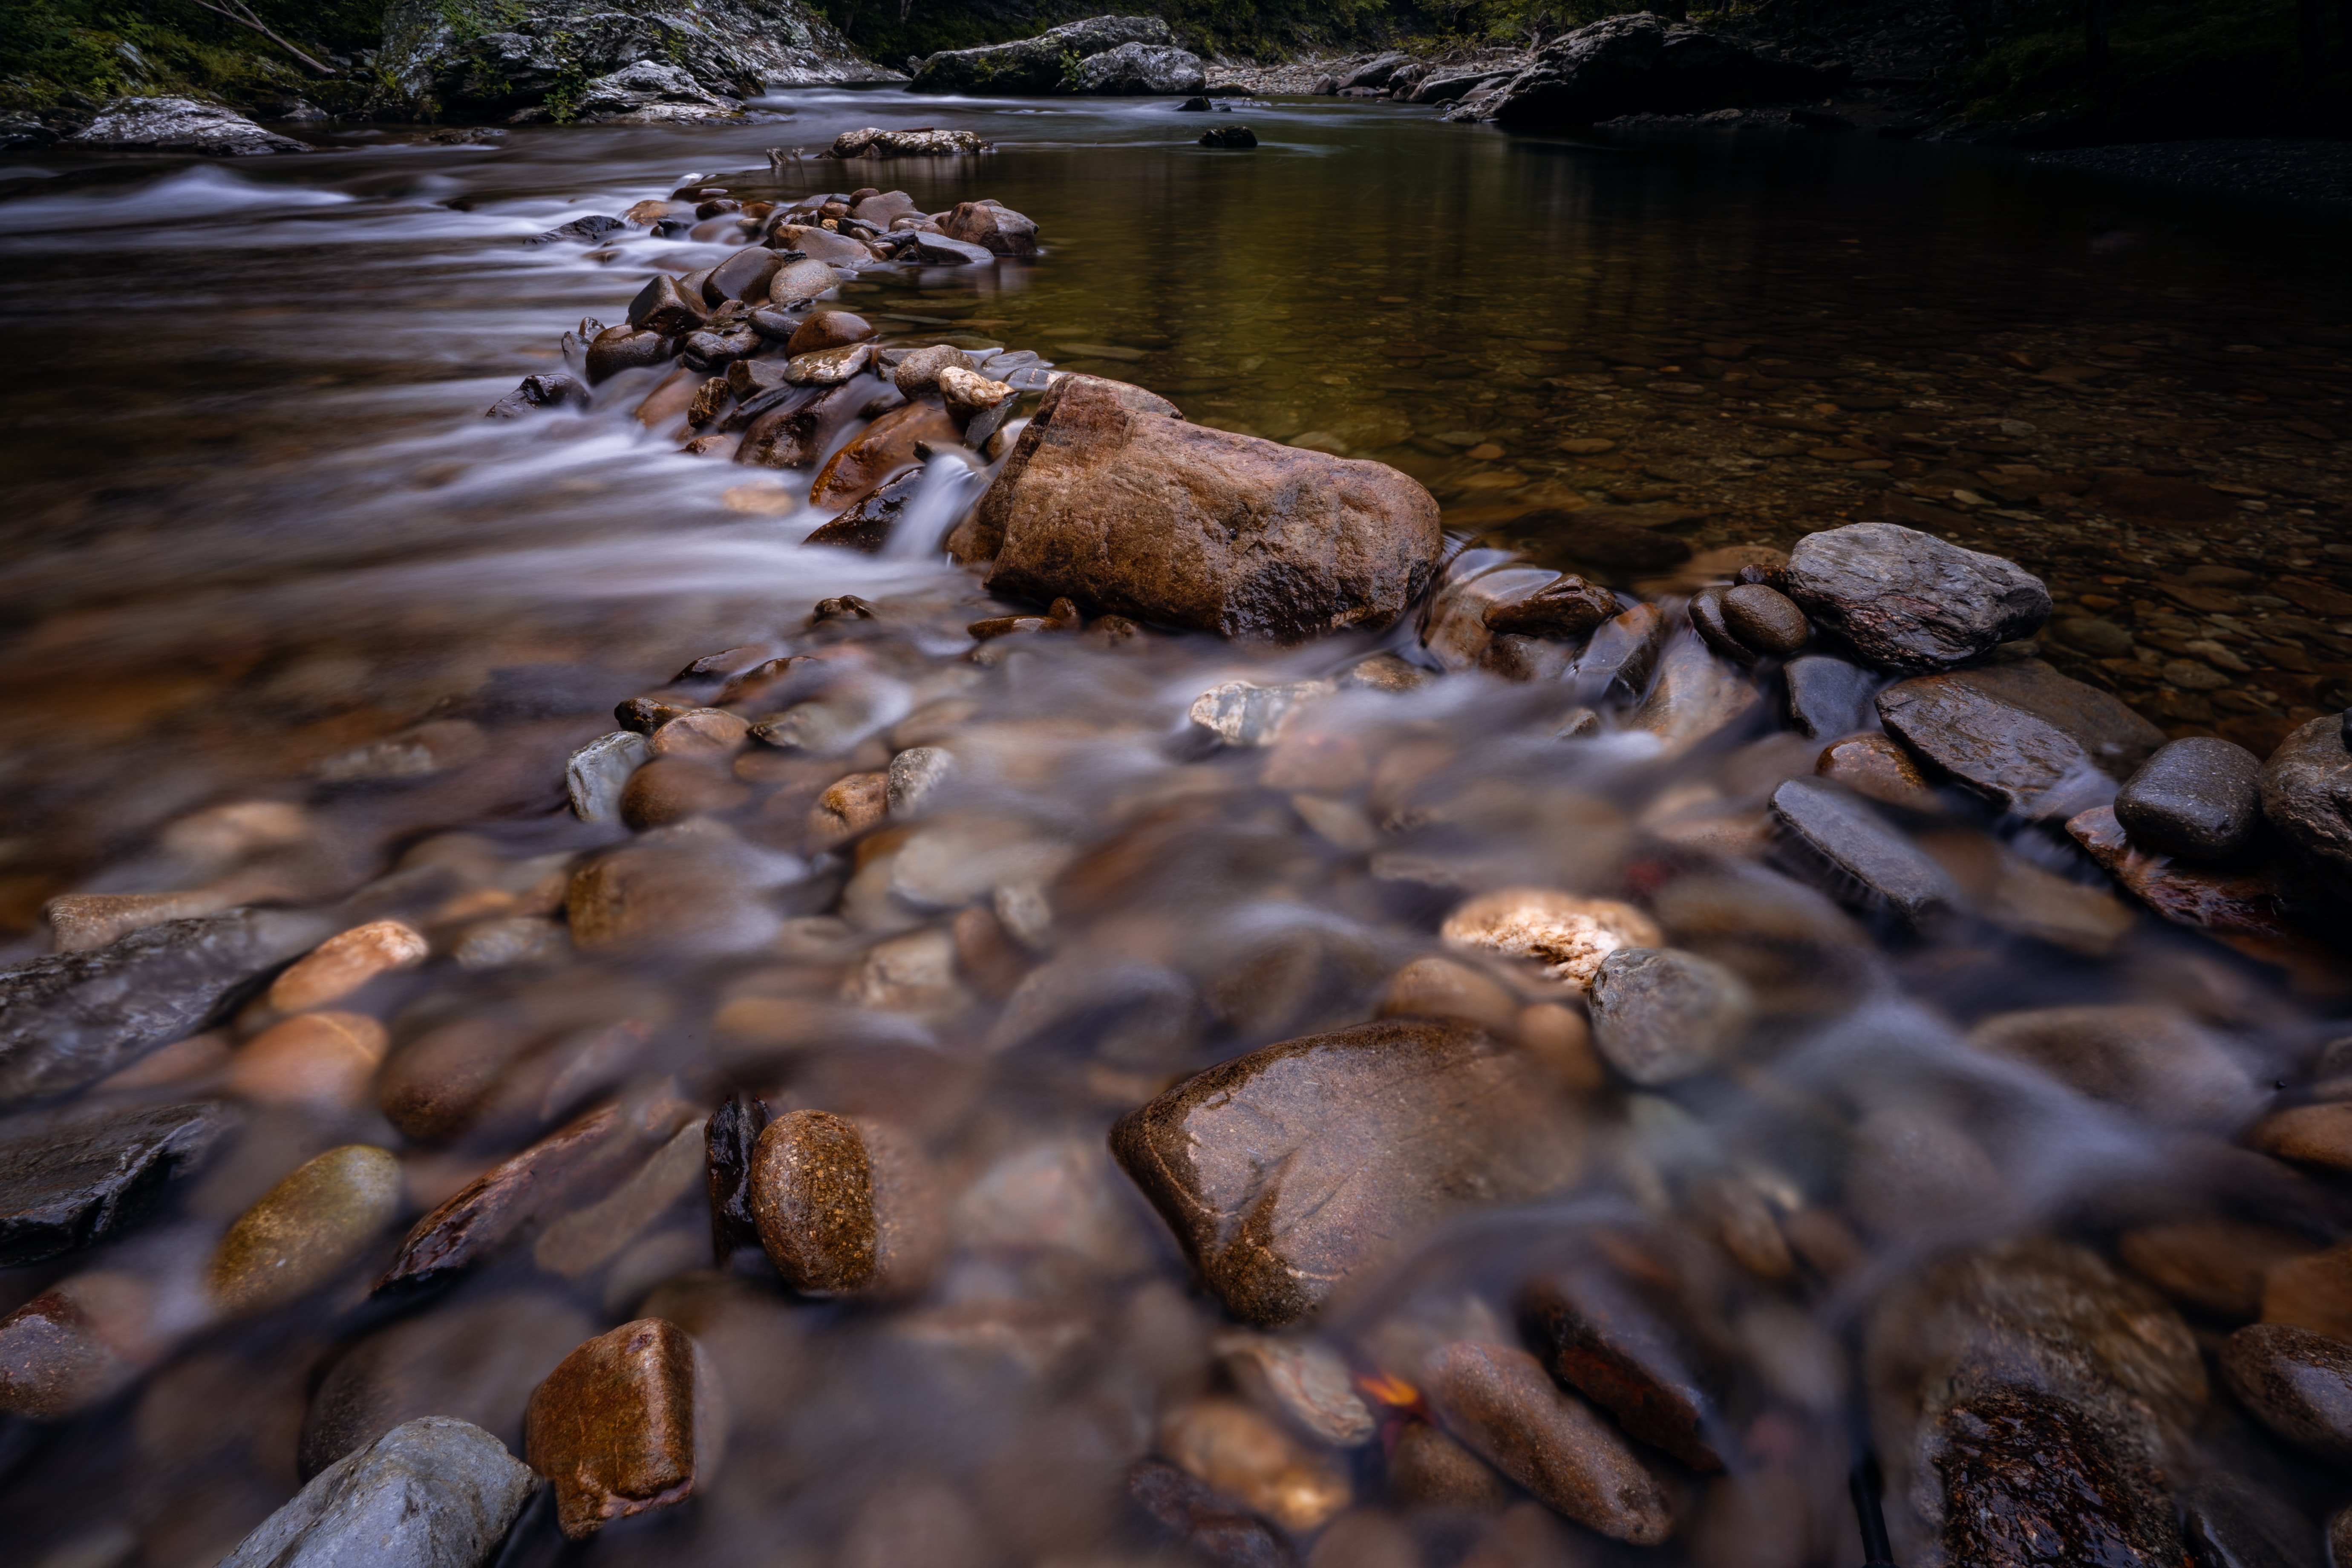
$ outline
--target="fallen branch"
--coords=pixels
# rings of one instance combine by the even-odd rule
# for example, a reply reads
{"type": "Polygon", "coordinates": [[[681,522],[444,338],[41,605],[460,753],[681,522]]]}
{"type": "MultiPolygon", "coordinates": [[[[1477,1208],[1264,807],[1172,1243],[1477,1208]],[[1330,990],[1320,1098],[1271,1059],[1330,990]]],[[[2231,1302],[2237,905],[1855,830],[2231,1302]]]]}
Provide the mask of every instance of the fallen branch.
{"type": "Polygon", "coordinates": [[[268,27],[243,0],[226,0],[226,4],[209,0],[189,0],[194,5],[259,34],[276,44],[322,77],[331,77],[337,74],[333,68],[320,62],[268,27]]]}

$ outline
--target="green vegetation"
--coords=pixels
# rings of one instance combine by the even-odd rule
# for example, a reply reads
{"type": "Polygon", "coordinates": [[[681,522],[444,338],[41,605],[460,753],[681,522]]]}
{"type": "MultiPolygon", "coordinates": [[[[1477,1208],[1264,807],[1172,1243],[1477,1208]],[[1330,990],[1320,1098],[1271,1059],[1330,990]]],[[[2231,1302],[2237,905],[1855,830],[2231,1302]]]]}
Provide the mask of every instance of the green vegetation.
{"type": "Polygon", "coordinates": [[[2097,70],[2090,64],[2082,0],[2041,5],[2011,21],[2008,37],[1964,67],[1954,85],[1969,119],[2007,121],[2039,113],[2109,131],[2117,136],[2273,133],[2342,131],[2352,117],[2352,41],[2338,34],[2317,71],[2298,46],[2295,0],[2107,0],[2107,62],[2097,70]]]}
{"type": "MultiPolygon", "coordinates": [[[[278,102],[299,94],[332,111],[355,107],[366,95],[365,84],[348,75],[324,79],[269,40],[184,0],[6,0],[0,4],[0,109],[23,110],[95,105],[122,94],[194,93],[247,104],[278,102]]],[[[323,60],[375,48],[381,41],[383,0],[252,0],[258,19],[302,50],[323,60]]]]}

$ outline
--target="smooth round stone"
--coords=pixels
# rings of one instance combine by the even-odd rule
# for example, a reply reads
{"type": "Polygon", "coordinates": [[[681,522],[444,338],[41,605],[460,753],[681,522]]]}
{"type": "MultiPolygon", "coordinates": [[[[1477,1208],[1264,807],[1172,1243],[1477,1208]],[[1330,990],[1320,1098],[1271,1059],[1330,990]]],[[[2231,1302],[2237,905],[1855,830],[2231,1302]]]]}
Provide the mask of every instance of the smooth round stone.
{"type": "Polygon", "coordinates": [[[2120,790],[2113,805],[2117,819],[2137,845],[2191,859],[2223,859],[2250,845],[2262,822],[2261,762],[2244,748],[2214,737],[2192,737],[2173,741],[2158,749],[2120,790]]]}
{"type": "Polygon", "coordinates": [[[2283,1324],[2263,1323],[2241,1329],[2231,1335],[2219,1359],[2225,1380],[2247,1409],[2280,1437],[2337,1466],[2352,1468],[2352,1346],[2310,1331],[2283,1324]]]}
{"type": "Polygon", "coordinates": [[[787,344],[787,353],[793,356],[845,347],[865,342],[876,336],[875,329],[863,318],[847,310],[824,310],[813,313],[795,331],[787,344]]]}
{"type": "Polygon", "coordinates": [[[223,1310],[236,1314],[259,1311],[295,1300],[329,1280],[370,1243],[396,1215],[403,1200],[402,1173],[397,1158],[382,1148],[355,1143],[331,1150],[298,1167],[268,1191],[230,1227],[215,1252],[208,1276],[209,1293],[223,1310]]]}
{"type": "Polygon", "coordinates": [[[325,1006],[355,992],[378,974],[420,964],[430,952],[425,936],[399,921],[371,921],[332,936],[283,973],[270,987],[268,1004],[280,1012],[294,1013],[325,1006]]]}
{"type": "Polygon", "coordinates": [[[2302,725],[2281,744],[2264,765],[2261,777],[2261,800],[2266,817],[2297,852],[2342,888],[2352,887],[2352,747],[2347,745],[2343,720],[2326,715],[2302,725]]]}
{"type": "Polygon", "coordinates": [[[899,360],[892,374],[893,383],[899,392],[911,398],[938,389],[941,372],[951,368],[976,373],[978,363],[961,349],[944,344],[935,344],[916,349],[899,360]]]}
{"type": "Polygon", "coordinates": [[[1752,1024],[1756,1006],[1747,985],[1727,967],[1693,953],[1660,948],[1620,948],[1601,959],[1590,991],[1594,1047],[1613,1068],[1636,1084],[1657,1085],[1692,1077],[1720,1066],[1752,1024]]]}
{"type": "Polygon", "coordinates": [[[822,1110],[802,1110],[774,1119],[761,1133],[752,1157],[750,1200],[762,1246],[788,1286],[808,1295],[894,1293],[919,1287],[936,1258],[939,1237],[935,1194],[920,1156],[902,1136],[870,1121],[855,1121],[822,1110]]]}
{"type": "Polygon", "coordinates": [[[1637,908],[1614,900],[1587,898],[1549,889],[1523,888],[1505,889],[1472,900],[1455,910],[1444,924],[1440,935],[1448,945],[1528,959],[1543,966],[1547,975],[1582,988],[1589,986],[1604,957],[1622,947],[1656,947],[1664,938],[1655,922],[1637,908]]]}
{"type": "Polygon", "coordinates": [[[1510,1488],[1499,1474],[1476,1455],[1433,1426],[1416,1420],[1403,1426],[1385,1467],[1390,1497],[1400,1504],[1486,1513],[1500,1511],[1510,1500],[1510,1488]]]}
{"type": "Polygon", "coordinates": [[[623,822],[637,829],[656,827],[699,815],[730,811],[748,801],[751,791],[736,778],[708,762],[685,756],[656,757],[633,773],[620,797],[623,822]]]}
{"type": "Polygon", "coordinates": [[[1691,623],[1707,647],[1719,656],[1741,664],[1750,663],[1756,651],[1734,635],[1725,616],[1723,589],[1706,588],[1693,595],[1688,604],[1687,613],[1691,623]]]}
{"type": "Polygon", "coordinates": [[[1810,637],[1811,628],[1803,613],[1792,600],[1771,587],[1758,583],[1732,587],[1721,595],[1722,618],[1732,634],[1752,649],[1770,656],[1786,657],[1803,647],[1810,637]]]}

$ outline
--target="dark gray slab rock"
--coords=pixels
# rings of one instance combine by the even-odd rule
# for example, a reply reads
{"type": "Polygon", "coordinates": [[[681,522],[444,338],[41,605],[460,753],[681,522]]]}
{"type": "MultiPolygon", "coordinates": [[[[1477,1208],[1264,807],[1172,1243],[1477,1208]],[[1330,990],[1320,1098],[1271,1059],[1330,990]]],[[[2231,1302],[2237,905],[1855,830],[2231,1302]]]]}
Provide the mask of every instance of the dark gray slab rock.
{"type": "Polygon", "coordinates": [[[183,98],[128,96],[108,104],[87,128],[68,139],[70,144],[88,149],[191,153],[213,156],[244,156],[312,151],[309,144],[267,131],[245,116],[221,105],[183,98]]]}
{"type": "Polygon", "coordinates": [[[201,1029],[245,985],[314,945],[333,929],[322,917],[287,911],[240,909],[147,927],[102,948],[37,958],[0,972],[0,1106],[71,1091],[114,1072],[155,1047],[201,1029]]]}
{"type": "Polygon", "coordinates": [[[1782,783],[1770,797],[1773,815],[1800,853],[1791,858],[1827,880],[1829,890],[1845,903],[1866,910],[1885,909],[1912,926],[1928,923],[1958,908],[1963,900],[1958,888],[1937,863],[1863,805],[1832,785],[1799,778],[1782,783]]]}
{"type": "Polygon", "coordinates": [[[2352,889],[2352,749],[2346,746],[2340,718],[2332,715],[2311,721],[2294,731],[2273,752],[2259,776],[2263,815],[2297,853],[2341,889],[2352,889]]]}
{"type": "Polygon", "coordinates": [[[110,1238],[133,1226],[150,1211],[172,1179],[192,1172],[237,1122],[232,1107],[212,1101],[150,1107],[108,1114],[15,1120],[0,1125],[0,1268],[35,1262],[110,1238]]]}
{"type": "Polygon", "coordinates": [[[2117,783],[2129,777],[2164,741],[2162,731],[2108,694],[2063,676],[2046,663],[2031,659],[1905,680],[1879,694],[1875,703],[1885,727],[1927,763],[2011,811],[2038,819],[2063,818],[2109,802],[2117,783]]]}
{"type": "Polygon", "coordinates": [[[1535,1060],[1464,1022],[1392,1018],[1266,1047],[1196,1074],[1118,1122],[1111,1133],[1111,1152],[1167,1221],[1209,1287],[1238,1319],[1265,1326],[1287,1322],[1312,1311],[1346,1281],[1389,1260],[1429,1227],[1471,1205],[1523,1201],[1556,1188],[1576,1168],[1576,1149],[1535,1060]]]}
{"type": "Polygon", "coordinates": [[[1105,16],[1066,24],[1029,38],[1006,44],[936,53],[922,61],[908,86],[909,91],[998,95],[1036,95],[1071,89],[1065,80],[1065,54],[1085,60],[1131,43],[1173,49],[1176,40],[1166,21],[1159,16],[1105,16]]]}
{"type": "Polygon", "coordinates": [[[1981,656],[2000,643],[2030,636],[2045,623],[2053,608],[2045,584],[2011,561],[1947,543],[1932,535],[1891,523],[1865,522],[1810,534],[1795,546],[1784,574],[1789,596],[1873,667],[1909,673],[1945,669],[1981,656]]]}
{"type": "Polygon", "coordinates": [[[396,1323],[352,1345],[330,1369],[312,1398],[301,1429],[297,1456],[300,1473],[307,1480],[409,1421],[434,1415],[468,1423],[513,1447],[521,1442],[524,1414],[534,1388],[577,1346],[597,1329],[575,1305],[550,1294],[519,1293],[436,1309],[396,1323]]]}
{"type": "Polygon", "coordinates": [[[427,1417],[404,1424],[320,1474],[223,1559],[219,1568],[478,1568],[492,1558],[540,1480],[494,1436],[460,1420],[427,1417]]]}
{"type": "Polygon", "coordinates": [[[1501,86],[1469,98],[1446,118],[1495,121],[1511,131],[1540,132],[1579,128],[1625,114],[1641,112],[1680,113],[1820,96],[1842,79],[1842,71],[1811,68],[1698,28],[1670,24],[1649,12],[1616,16],[1575,30],[1544,47],[1528,68],[1501,86]]]}
{"type": "Polygon", "coordinates": [[[2113,802],[2116,817],[2137,845],[2191,860],[2217,860],[2237,854],[2251,843],[2263,820],[2260,789],[2262,763],[2250,751],[2218,737],[2188,737],[2161,745],[2126,782],[2113,802]]]}
{"type": "Polygon", "coordinates": [[[1620,948],[1602,960],[1589,994],[1594,1046],[1612,1067],[1633,1082],[1647,1086],[1677,1081],[1718,1068],[1738,1046],[1756,1016],[1754,1000],[1744,982],[1729,969],[1694,953],[1661,948],[1620,948]]]}
{"type": "Polygon", "coordinates": [[[1967,1393],[1943,1411],[1935,1424],[1933,1465],[1944,1496],[1941,1540],[1947,1562],[2008,1568],[2045,1563],[2099,1563],[2104,1568],[2177,1568],[2186,1558],[2160,1471],[2120,1443],[2072,1401],[2025,1384],[1996,1384],[1967,1393]]]}
{"type": "Polygon", "coordinates": [[[1789,714],[1793,723],[1810,738],[1829,740],[1874,727],[1877,717],[1873,700],[1883,678],[1862,667],[1832,656],[1813,654],[1792,658],[1784,668],[1789,714]]]}

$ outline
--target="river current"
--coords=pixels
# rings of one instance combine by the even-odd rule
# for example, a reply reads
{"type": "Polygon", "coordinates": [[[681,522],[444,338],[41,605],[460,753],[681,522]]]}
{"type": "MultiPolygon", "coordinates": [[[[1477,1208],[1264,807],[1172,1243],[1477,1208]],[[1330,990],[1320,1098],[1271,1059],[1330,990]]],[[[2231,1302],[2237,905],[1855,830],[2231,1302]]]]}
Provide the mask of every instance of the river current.
{"type": "MultiPolygon", "coordinates": [[[[2128,628],[2149,659],[2082,635],[2053,651],[2171,732],[2221,732],[2263,754],[2294,724],[2352,701],[2343,594],[2352,302],[2342,219],[2122,191],[1989,153],[1829,136],[1661,132],[1526,141],[1391,105],[977,102],[816,89],[764,99],[752,125],[540,128],[437,143],[404,126],[322,133],[311,156],[188,164],[40,155],[0,170],[4,605],[0,954],[47,952],[47,900],[236,885],[247,900],[398,915],[427,931],[435,955],[337,1004],[383,1024],[391,1057],[472,1024],[565,1062],[444,1139],[404,1137],[376,1101],[258,1095],[236,1140],[127,1242],[0,1273],[0,1311],[93,1268],[163,1279],[300,1161],[354,1142],[402,1156],[404,1224],[604,1095],[669,1096],[704,1116],[731,1089],[900,1125],[940,1171],[949,1241],[934,1278],[911,1300],[858,1304],[791,1299],[751,1254],[717,1275],[698,1184],[585,1263],[524,1246],[431,1300],[370,1299],[392,1237],[299,1302],[173,1337],[122,1391],[67,1419],[0,1427],[0,1502],[13,1560],[57,1568],[209,1565],[299,1488],[306,1421],[339,1367],[405,1324],[426,1363],[493,1342],[485,1388],[541,1353],[517,1313],[568,1344],[643,1315],[688,1321],[720,1366],[731,1435],[697,1498],[569,1546],[530,1513],[504,1561],[970,1566],[1175,1563],[1126,1479],[1202,1401],[1250,1400],[1299,1453],[1221,1455],[1238,1486],[1339,1490],[1291,1534],[1314,1563],[1860,1563],[1847,1473],[1888,1408],[1860,1349],[1873,1311],[1955,1247],[2053,1234],[2110,1261],[2136,1230],[2183,1220],[2258,1220],[2288,1253],[2333,1244],[2352,1213],[2332,1181],[2252,1168],[2229,1140],[2278,1093],[2303,1095],[2346,1003],[2336,961],[2235,951],[2139,910],[2060,834],[1947,793],[1902,819],[1977,897],[1968,920],[1924,936],[1838,905],[1769,851],[1764,798],[1822,749],[1758,710],[1688,743],[1612,733],[1565,742],[1560,694],[1462,671],[1405,694],[1343,687],[1271,753],[1203,745],[1187,707],[1219,680],[1321,681],[1384,647],[1423,664],[1417,627],[1276,652],[1158,634],[963,662],[960,623],[1009,612],[912,531],[880,556],[805,547],[807,476],[689,456],[630,416],[655,373],[604,383],[592,410],[483,419],[522,374],[564,369],[563,334],[724,249],[635,227],[592,243],[537,236],[651,198],[906,189],[925,212],[991,196],[1034,219],[1043,254],[987,268],[876,268],[838,297],[895,337],[1017,350],[1160,392],[1197,422],[1391,464],[1430,487],[1457,543],[1569,566],[1580,510],[1688,541],[1692,563],[1594,574],[1665,601],[1820,528],[1884,517],[2018,559],[2050,581],[2062,619],[2128,628]],[[1313,1325],[1379,1429],[1352,1446],[1302,1429],[1104,1146],[1109,1124],[1188,1072],[1270,1042],[1366,1020],[1465,897],[1519,885],[1634,900],[1750,987],[1759,1023],[1736,1065],[1663,1089],[1610,1082],[1527,975],[1495,983],[1532,1051],[1557,1048],[1580,1174],[1538,1203],[1475,1211],[1415,1243],[1313,1325]],[[1391,1474],[1429,1344],[1508,1336],[1522,1279],[1607,1226],[1704,1237],[1723,1285],[1696,1331],[1731,1368],[1722,1477],[1660,1461],[1677,1524],[1664,1547],[1620,1546],[1499,1492],[1402,1499],[1391,1474]],[[684,900],[673,940],[614,953],[465,942],[486,921],[547,921],[572,864],[627,837],[564,810],[565,757],[702,655],[801,647],[816,602],[847,595],[901,618],[871,735],[814,771],[743,762],[709,822],[758,867],[744,909],[684,900]],[[2155,1007],[2204,1033],[2243,1081],[2212,1114],[2097,1098],[1966,1039],[1990,1016],[2070,1005],[2155,1007]],[[959,752],[953,814],[835,846],[803,826],[826,782],[930,743],[959,752]],[[970,128],[998,144],[978,159],[833,163],[815,154],[861,124],[970,128]],[[2173,521],[2096,505],[2100,475],[2194,476],[2231,487],[2223,515],[2173,521]],[[1196,146],[1203,126],[1239,121],[1255,151],[1196,146]],[[953,914],[995,911],[985,952],[953,914]],[[1057,964],[1075,1000],[1023,983],[1057,964]]],[[[2173,1479],[2252,1473],[2317,1526],[2344,1489],[2215,1396],[2173,1479]]],[[[213,1092],[236,1026],[123,1096],[213,1092]]],[[[2185,1321],[2210,1343],[2252,1314],[2214,1292],[2185,1321]]]]}

